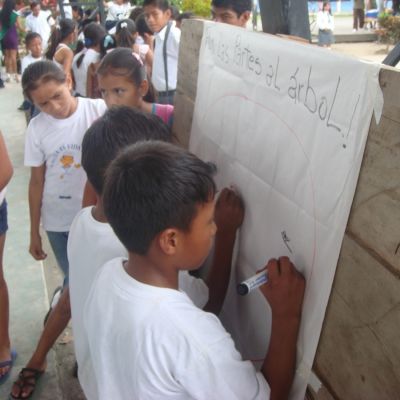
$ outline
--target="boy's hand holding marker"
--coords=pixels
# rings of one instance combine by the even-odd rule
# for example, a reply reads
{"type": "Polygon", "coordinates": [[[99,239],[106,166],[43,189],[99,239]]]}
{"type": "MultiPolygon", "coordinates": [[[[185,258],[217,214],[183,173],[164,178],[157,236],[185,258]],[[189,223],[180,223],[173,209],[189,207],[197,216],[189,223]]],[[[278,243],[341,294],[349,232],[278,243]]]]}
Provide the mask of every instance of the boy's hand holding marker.
{"type": "Polygon", "coordinates": [[[288,257],[280,257],[279,260],[271,259],[268,263],[266,269],[268,276],[268,281],[264,284],[260,286],[260,290],[271,306],[273,317],[283,317],[288,318],[292,317],[300,319],[305,288],[305,280],[301,273],[297,271],[295,267],[288,257]]]}

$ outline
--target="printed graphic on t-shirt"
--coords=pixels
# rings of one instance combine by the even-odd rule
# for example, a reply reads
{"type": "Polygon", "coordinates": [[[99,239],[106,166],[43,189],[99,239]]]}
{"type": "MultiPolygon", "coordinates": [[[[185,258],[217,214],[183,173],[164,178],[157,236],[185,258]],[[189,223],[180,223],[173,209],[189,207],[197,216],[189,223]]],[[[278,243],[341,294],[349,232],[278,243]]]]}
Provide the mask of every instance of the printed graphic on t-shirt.
{"type": "Polygon", "coordinates": [[[81,164],[79,163],[75,163],[74,160],[74,156],[70,154],[65,154],[60,158],[60,162],[62,166],[62,168],[64,172],[61,176],[60,174],[60,179],[64,179],[65,175],[66,175],[74,168],[81,168],[81,164]]]}
{"type": "Polygon", "coordinates": [[[57,175],[60,180],[64,180],[68,178],[69,175],[73,174],[75,170],[81,169],[81,165],[80,161],[81,157],[81,146],[77,144],[63,144],[53,153],[49,159],[48,166],[49,168],[59,170],[59,174],[57,171],[57,175]]]}

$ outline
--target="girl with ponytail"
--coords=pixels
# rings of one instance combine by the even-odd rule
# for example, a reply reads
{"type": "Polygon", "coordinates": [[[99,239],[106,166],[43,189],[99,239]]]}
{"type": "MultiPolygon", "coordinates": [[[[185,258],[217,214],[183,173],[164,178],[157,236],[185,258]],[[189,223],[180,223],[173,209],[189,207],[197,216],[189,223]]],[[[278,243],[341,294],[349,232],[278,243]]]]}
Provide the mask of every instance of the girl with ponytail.
{"type": "Polygon", "coordinates": [[[87,96],[87,79],[89,66],[100,61],[100,51],[101,43],[106,34],[105,28],[99,24],[92,22],[85,26],[83,33],[84,35],[84,48],[81,52],[77,53],[73,59],[72,67],[75,83],[75,91],[77,95],[85,97],[87,96]]]}
{"type": "Polygon", "coordinates": [[[48,49],[45,54],[46,58],[53,61],[64,71],[67,76],[71,76],[71,68],[74,54],[71,48],[76,44],[77,36],[76,23],[70,19],[62,19],[55,27],[50,37],[48,49]]]}

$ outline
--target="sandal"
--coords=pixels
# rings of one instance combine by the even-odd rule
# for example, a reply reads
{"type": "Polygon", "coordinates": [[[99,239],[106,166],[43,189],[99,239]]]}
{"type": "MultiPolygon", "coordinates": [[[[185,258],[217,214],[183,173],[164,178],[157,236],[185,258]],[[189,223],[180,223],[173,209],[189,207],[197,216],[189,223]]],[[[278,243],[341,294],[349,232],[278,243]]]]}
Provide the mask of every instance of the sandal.
{"type": "Polygon", "coordinates": [[[17,354],[15,350],[13,348],[10,353],[11,358],[8,360],[0,362],[0,368],[2,368],[9,367],[8,371],[1,376],[0,379],[0,385],[1,385],[6,382],[10,375],[12,367],[17,356],[17,354]]]}
{"type": "Polygon", "coordinates": [[[45,372],[36,369],[30,368],[24,368],[19,372],[18,380],[13,383],[19,388],[19,392],[17,396],[15,396],[10,392],[10,399],[29,399],[33,394],[37,383],[39,379],[43,374],[45,372]],[[24,389],[28,388],[32,388],[32,391],[28,395],[24,397],[23,394],[24,389]]]}

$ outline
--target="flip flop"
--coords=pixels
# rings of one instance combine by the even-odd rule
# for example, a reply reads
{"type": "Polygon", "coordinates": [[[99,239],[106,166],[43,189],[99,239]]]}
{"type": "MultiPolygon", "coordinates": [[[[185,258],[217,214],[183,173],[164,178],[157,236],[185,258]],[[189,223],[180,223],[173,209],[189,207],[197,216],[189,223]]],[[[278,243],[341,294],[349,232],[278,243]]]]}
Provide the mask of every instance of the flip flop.
{"type": "Polygon", "coordinates": [[[15,360],[17,356],[17,353],[15,349],[11,349],[11,359],[6,361],[0,362],[0,368],[9,367],[9,369],[5,374],[0,377],[0,385],[1,385],[6,382],[9,377],[15,360]]]}
{"type": "Polygon", "coordinates": [[[10,393],[9,399],[30,399],[34,393],[38,381],[45,371],[41,371],[33,368],[23,368],[20,372],[18,378],[14,383],[19,389],[18,395],[16,397],[10,393]],[[23,390],[26,388],[32,388],[32,390],[26,397],[22,397],[23,390]]]}

